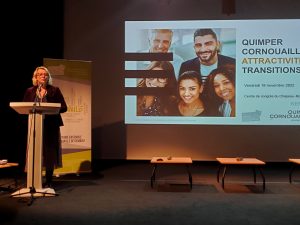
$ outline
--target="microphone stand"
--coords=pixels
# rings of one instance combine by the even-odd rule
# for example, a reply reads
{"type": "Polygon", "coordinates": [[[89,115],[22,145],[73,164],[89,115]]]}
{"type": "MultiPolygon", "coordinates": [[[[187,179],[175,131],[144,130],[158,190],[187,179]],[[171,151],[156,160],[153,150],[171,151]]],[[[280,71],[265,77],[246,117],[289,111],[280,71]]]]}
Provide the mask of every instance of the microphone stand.
{"type": "MultiPolygon", "coordinates": [[[[40,101],[38,101],[39,96],[36,94],[34,102],[32,111],[33,115],[33,141],[32,158],[32,180],[31,187],[29,187],[30,198],[27,204],[30,205],[33,203],[34,198],[34,194],[37,193],[36,189],[34,185],[34,173],[35,155],[35,150],[36,132],[36,110],[37,102],[38,102],[40,106],[40,101]]],[[[40,89],[41,87],[40,84],[37,90],[40,94],[40,89]]]]}

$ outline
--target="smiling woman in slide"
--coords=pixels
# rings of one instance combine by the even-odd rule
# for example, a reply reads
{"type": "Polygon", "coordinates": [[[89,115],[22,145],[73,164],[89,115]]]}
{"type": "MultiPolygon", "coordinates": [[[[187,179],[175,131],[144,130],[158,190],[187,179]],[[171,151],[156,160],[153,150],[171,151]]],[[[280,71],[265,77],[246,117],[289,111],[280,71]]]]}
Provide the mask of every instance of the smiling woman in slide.
{"type": "Polygon", "coordinates": [[[235,117],[235,111],[236,107],[235,100],[235,65],[226,65],[216,69],[212,71],[208,77],[205,90],[205,94],[209,108],[211,113],[216,116],[231,117],[235,117]]]}
{"type": "Polygon", "coordinates": [[[206,116],[206,111],[205,106],[201,98],[201,95],[203,90],[203,86],[200,74],[198,72],[194,71],[186,71],[179,76],[178,83],[178,89],[179,99],[180,99],[178,103],[178,114],[182,116],[206,116]]]}
{"type": "MultiPolygon", "coordinates": [[[[166,116],[171,115],[174,110],[170,109],[174,107],[175,94],[171,93],[167,94],[158,93],[154,95],[150,94],[151,95],[137,95],[137,116],[166,116]]],[[[176,83],[176,79],[173,65],[168,61],[152,61],[150,65],[145,70],[163,70],[171,72],[169,77],[159,78],[144,78],[139,81],[138,87],[155,88],[170,88],[172,91],[172,87],[175,91],[176,83]]]]}

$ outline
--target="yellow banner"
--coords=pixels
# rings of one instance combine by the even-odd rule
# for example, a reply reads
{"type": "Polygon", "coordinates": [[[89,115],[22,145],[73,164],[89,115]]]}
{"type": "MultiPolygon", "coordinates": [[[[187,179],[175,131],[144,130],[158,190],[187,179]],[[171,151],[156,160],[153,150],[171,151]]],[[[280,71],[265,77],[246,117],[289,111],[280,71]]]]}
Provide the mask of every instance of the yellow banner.
{"type": "Polygon", "coordinates": [[[56,59],[44,59],[44,64],[49,70],[53,78],[53,85],[58,86],[63,94],[68,107],[68,111],[62,114],[64,124],[61,128],[62,145],[63,157],[62,155],[63,167],[55,170],[55,175],[61,174],[91,172],[91,62],[87,61],[56,59]]]}

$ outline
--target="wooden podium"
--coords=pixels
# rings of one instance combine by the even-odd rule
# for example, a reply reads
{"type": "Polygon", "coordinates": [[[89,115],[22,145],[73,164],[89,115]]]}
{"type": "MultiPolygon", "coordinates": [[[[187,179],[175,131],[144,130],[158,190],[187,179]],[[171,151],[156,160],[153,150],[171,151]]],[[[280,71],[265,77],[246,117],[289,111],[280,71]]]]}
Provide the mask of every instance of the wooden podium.
{"type": "Polygon", "coordinates": [[[11,102],[10,107],[20,114],[28,114],[28,123],[27,146],[27,160],[26,164],[27,174],[27,186],[11,194],[11,196],[15,197],[38,196],[55,196],[55,191],[51,188],[42,188],[42,164],[43,142],[43,122],[45,114],[58,114],[61,106],[61,104],[59,103],[33,102],[11,102]],[[34,192],[31,190],[34,189],[34,192]]]}

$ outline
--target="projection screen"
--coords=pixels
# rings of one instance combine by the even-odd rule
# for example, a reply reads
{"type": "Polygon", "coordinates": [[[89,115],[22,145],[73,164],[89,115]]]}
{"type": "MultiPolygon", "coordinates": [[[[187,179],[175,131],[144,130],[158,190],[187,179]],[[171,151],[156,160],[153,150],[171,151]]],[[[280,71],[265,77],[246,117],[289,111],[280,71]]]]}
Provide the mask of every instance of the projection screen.
{"type": "MultiPolygon", "coordinates": [[[[125,124],[170,124],[245,125],[300,125],[300,44],[299,40],[300,24],[300,19],[279,19],[277,20],[226,20],[172,21],[125,21],[125,28],[125,124]],[[201,29],[212,30],[216,35],[218,45],[217,54],[232,58],[234,62],[235,81],[233,85],[235,106],[233,115],[229,116],[218,114],[210,114],[202,116],[186,116],[174,114],[156,115],[137,115],[137,96],[159,96],[163,88],[157,87],[151,88],[147,87],[143,88],[138,87],[139,81],[147,78],[164,80],[169,74],[155,71],[149,72],[147,66],[153,61],[169,61],[173,64],[176,80],[178,81],[183,63],[193,59],[197,61],[197,48],[194,35],[196,31],[201,29]],[[167,53],[160,54],[150,53],[150,37],[153,30],[172,30],[172,39],[167,53]]],[[[177,99],[174,103],[176,108],[179,101],[179,84],[177,83],[175,89],[177,99]]],[[[214,83],[213,90],[216,90],[216,84],[214,83]]],[[[204,89],[208,82],[204,81],[204,89]]],[[[186,70],[195,70],[193,67],[186,70]]],[[[205,62],[201,67],[205,68],[205,62]]],[[[202,69],[196,72],[202,73],[202,69]]]]}

